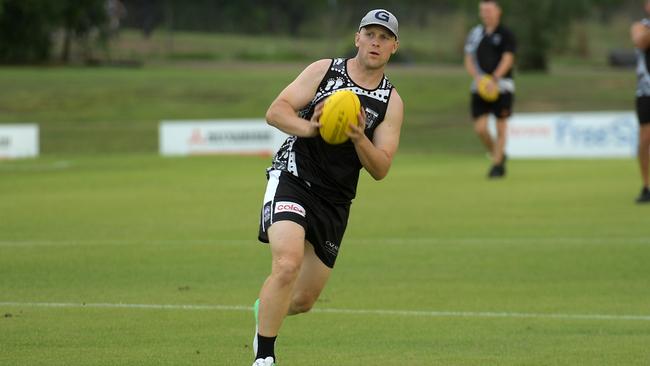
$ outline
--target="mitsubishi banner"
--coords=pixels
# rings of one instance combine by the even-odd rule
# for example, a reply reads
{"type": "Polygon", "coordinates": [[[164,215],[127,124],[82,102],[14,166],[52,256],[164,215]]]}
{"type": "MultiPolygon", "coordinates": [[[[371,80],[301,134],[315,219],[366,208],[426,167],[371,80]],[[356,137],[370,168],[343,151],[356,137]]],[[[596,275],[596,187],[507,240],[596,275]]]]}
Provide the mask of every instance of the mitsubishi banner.
{"type": "Polygon", "coordinates": [[[169,156],[192,155],[223,154],[268,155],[275,154],[288,135],[269,125],[262,119],[236,119],[234,120],[185,120],[161,121],[159,128],[159,146],[160,154],[169,156]]]}

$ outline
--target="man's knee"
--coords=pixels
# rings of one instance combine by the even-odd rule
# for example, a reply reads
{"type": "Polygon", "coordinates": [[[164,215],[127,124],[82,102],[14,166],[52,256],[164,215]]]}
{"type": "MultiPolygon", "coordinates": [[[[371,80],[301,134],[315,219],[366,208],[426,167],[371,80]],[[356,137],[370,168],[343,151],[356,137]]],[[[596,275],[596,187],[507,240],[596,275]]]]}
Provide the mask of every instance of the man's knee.
{"type": "Polygon", "coordinates": [[[301,264],[300,260],[296,258],[285,257],[274,260],[273,264],[272,275],[278,283],[279,285],[284,286],[291,285],[296,279],[298,275],[300,270],[301,264]]]}
{"type": "Polygon", "coordinates": [[[481,136],[487,135],[489,134],[487,126],[487,123],[483,123],[482,121],[477,121],[474,125],[474,129],[475,133],[481,136]]]}
{"type": "Polygon", "coordinates": [[[643,147],[646,147],[650,145],[650,128],[643,128],[640,134],[639,135],[639,145],[643,147]]]}
{"type": "Polygon", "coordinates": [[[496,132],[497,138],[502,139],[500,138],[505,138],[507,134],[507,125],[505,121],[503,122],[501,122],[497,123],[497,127],[496,132]]]}
{"type": "Polygon", "coordinates": [[[305,313],[311,310],[318,297],[311,294],[305,293],[294,294],[291,302],[290,311],[293,314],[305,313]]]}

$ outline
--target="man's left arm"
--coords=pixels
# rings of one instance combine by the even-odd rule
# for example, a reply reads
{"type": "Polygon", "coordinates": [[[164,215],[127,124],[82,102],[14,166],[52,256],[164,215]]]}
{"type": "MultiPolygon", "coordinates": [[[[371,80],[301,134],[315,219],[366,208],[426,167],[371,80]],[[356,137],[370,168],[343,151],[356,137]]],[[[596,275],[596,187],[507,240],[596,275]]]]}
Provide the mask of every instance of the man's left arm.
{"type": "Polygon", "coordinates": [[[516,40],[513,33],[508,30],[504,34],[504,52],[500,61],[497,67],[493,73],[493,77],[497,80],[501,79],[505,75],[511,70],[514,64],[515,59],[516,45],[516,40]]]}
{"type": "Polygon", "coordinates": [[[501,59],[498,65],[493,74],[493,77],[497,80],[501,79],[505,75],[507,74],[514,64],[514,53],[510,52],[507,52],[503,54],[501,59]]]}
{"type": "Polygon", "coordinates": [[[365,113],[362,111],[359,116],[359,126],[350,126],[348,133],[354,145],[358,156],[363,166],[375,180],[380,180],[386,177],[391,166],[393,158],[398,149],[401,129],[403,118],[403,101],[395,89],[393,89],[392,93],[383,122],[377,127],[374,133],[373,141],[370,141],[364,132],[365,128],[365,113]]]}

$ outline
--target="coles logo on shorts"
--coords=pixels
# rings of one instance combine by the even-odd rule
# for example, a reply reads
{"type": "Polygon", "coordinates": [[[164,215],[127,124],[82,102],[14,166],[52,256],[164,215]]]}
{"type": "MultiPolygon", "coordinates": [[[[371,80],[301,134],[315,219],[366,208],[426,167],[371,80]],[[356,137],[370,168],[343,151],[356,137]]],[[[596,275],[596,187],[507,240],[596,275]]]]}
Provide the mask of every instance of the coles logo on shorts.
{"type": "Polygon", "coordinates": [[[301,216],[306,217],[306,212],[304,208],[300,205],[296,203],[287,201],[283,201],[279,202],[276,202],[274,213],[289,212],[301,215],[301,216]]]}

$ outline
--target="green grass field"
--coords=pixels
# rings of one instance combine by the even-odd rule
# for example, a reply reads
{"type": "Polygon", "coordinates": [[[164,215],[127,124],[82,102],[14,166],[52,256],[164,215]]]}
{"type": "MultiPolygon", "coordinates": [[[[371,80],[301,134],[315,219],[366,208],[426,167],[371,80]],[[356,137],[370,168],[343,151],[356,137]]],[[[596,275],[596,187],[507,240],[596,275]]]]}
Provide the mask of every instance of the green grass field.
{"type": "MultiPolygon", "coordinates": [[[[477,156],[401,153],[386,181],[376,182],[363,174],[337,267],[313,313],[287,319],[277,344],[280,365],[645,365],[650,364],[650,296],[648,208],[632,204],[638,181],[634,160],[511,161],[509,178],[496,182],[483,178],[489,161],[477,156]]],[[[255,157],[160,158],[150,154],[105,156],[59,156],[0,163],[0,365],[250,365],[252,358],[250,344],[254,325],[250,308],[271,265],[268,248],[256,242],[258,211],[265,185],[264,170],[270,159],[255,157]]]]}

